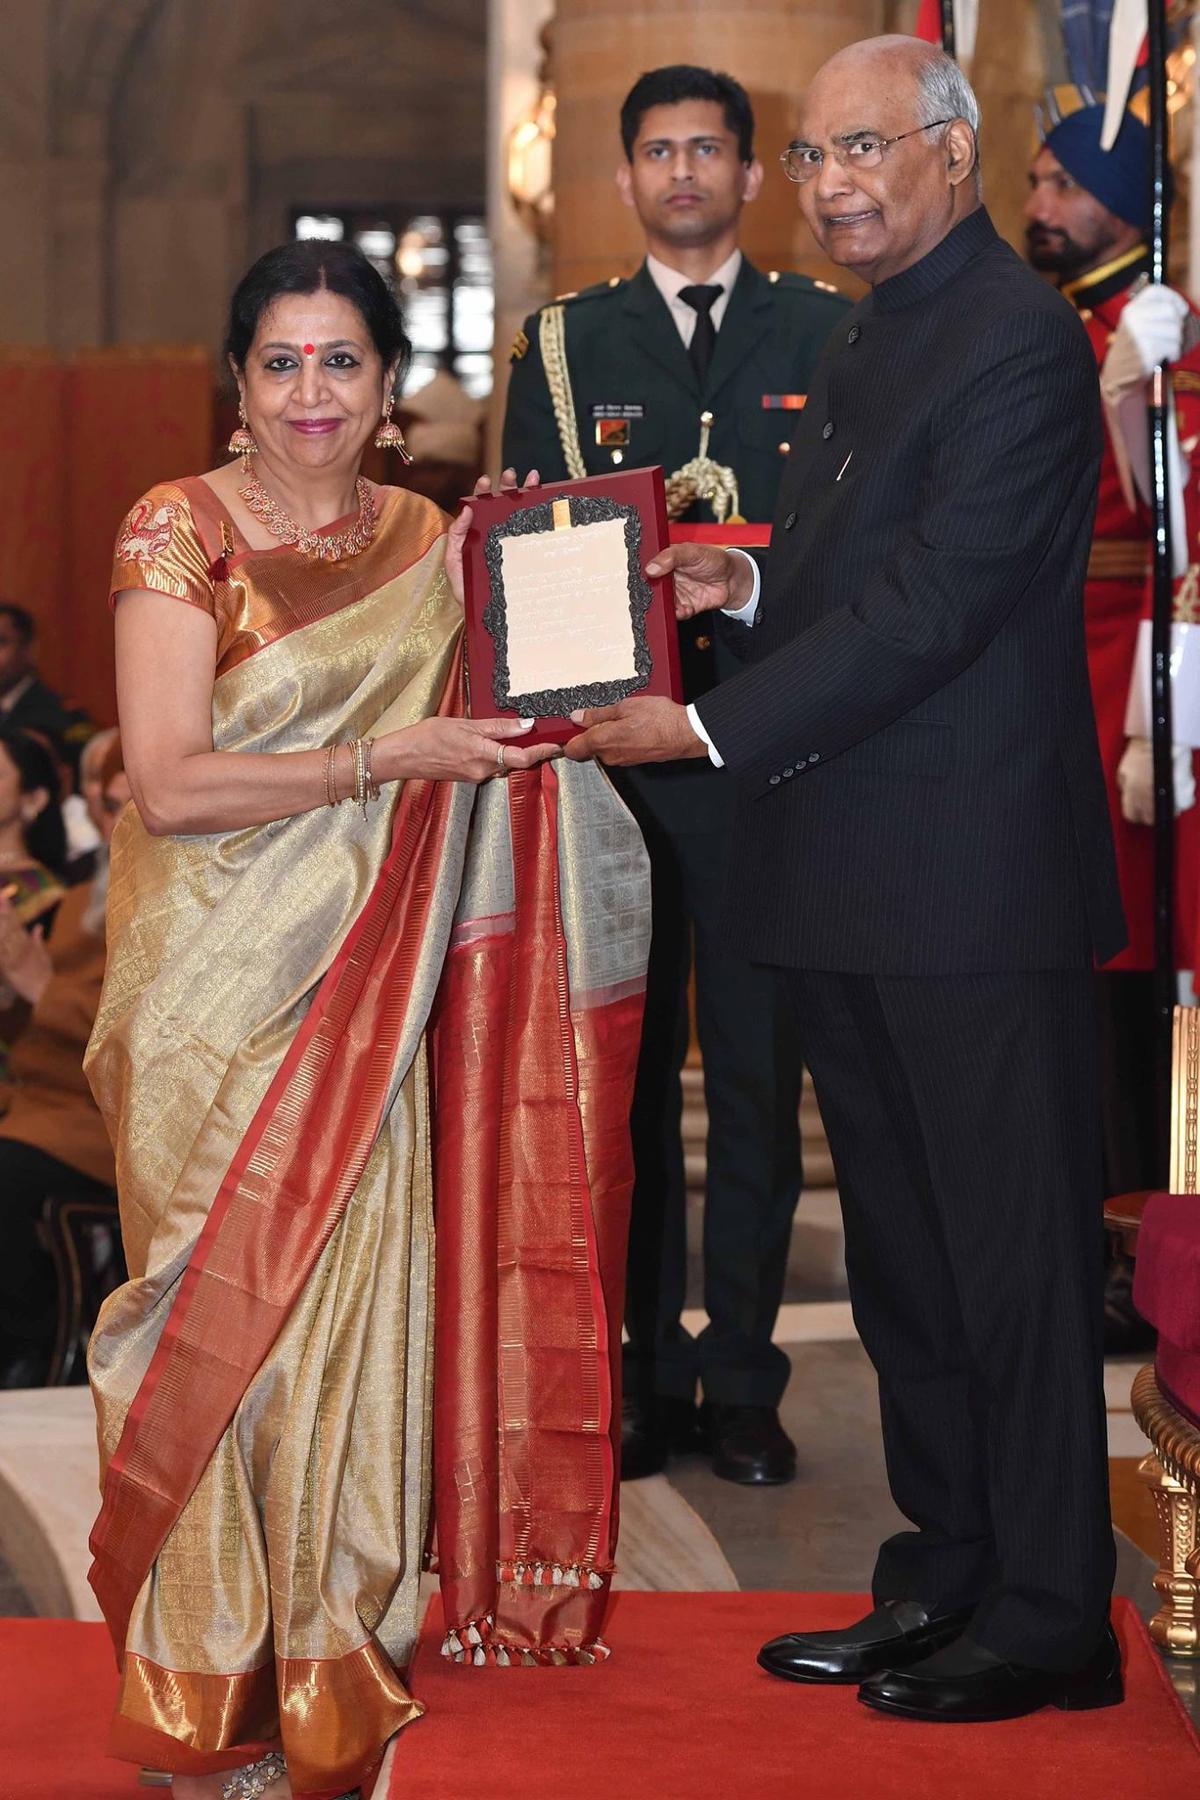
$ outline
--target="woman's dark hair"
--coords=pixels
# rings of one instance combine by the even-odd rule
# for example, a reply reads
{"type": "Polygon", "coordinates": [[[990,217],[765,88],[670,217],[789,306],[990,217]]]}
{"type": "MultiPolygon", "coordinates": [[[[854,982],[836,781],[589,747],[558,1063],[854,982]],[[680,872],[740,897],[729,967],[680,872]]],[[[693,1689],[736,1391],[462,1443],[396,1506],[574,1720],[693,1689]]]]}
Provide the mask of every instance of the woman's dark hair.
{"type": "Polygon", "coordinates": [[[678,104],[690,100],[709,101],[723,106],[726,127],[736,136],[740,160],[748,164],[754,156],[754,114],[747,91],[732,76],[692,65],[669,65],[643,73],[625,98],[620,113],[621,138],[627,159],[632,159],[632,150],[645,113],[653,107],[678,104]]]}
{"type": "Polygon", "coordinates": [[[59,876],[65,871],[67,857],[66,834],[59,799],[59,771],[51,752],[33,736],[13,726],[0,725],[0,749],[6,752],[18,772],[19,790],[23,795],[43,788],[49,796],[46,805],[36,819],[23,827],[24,842],[29,855],[59,876]]]}
{"type": "Polygon", "coordinates": [[[243,367],[263,313],[282,295],[310,295],[324,289],[348,300],[359,312],[385,368],[397,361],[396,388],[401,387],[411,354],[411,345],[404,330],[400,307],[385,281],[364,254],[353,245],[327,240],[296,240],[266,252],[245,273],[232,296],[225,350],[239,370],[243,367]]]}

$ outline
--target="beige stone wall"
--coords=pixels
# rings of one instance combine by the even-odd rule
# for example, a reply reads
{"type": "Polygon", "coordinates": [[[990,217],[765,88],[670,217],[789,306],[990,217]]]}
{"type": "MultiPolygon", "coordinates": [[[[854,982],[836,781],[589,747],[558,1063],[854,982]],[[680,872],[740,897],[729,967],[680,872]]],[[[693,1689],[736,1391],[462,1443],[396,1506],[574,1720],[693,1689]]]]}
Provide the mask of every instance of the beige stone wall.
{"type": "Polygon", "coordinates": [[[883,0],[741,0],[733,13],[727,0],[558,0],[554,59],[560,122],[556,150],[555,286],[562,291],[632,271],[643,253],[636,218],[619,200],[613,177],[621,153],[617,124],[620,101],[640,71],[666,63],[686,61],[727,70],[746,85],[755,107],[759,152],[769,172],[760,197],[744,214],[743,241],[748,254],[761,265],[797,268],[829,278],[833,273],[816,251],[800,219],[795,195],[775,160],[795,130],[798,103],[810,74],[826,57],[845,44],[886,28],[895,13],[883,0]]]}
{"type": "Polygon", "coordinates": [[[46,344],[65,350],[89,344],[191,340],[218,346],[229,288],[249,259],[285,235],[292,204],[436,207],[479,204],[484,188],[486,8],[471,0],[252,0],[24,0],[5,10],[5,54],[0,63],[0,342],[46,344]]]}

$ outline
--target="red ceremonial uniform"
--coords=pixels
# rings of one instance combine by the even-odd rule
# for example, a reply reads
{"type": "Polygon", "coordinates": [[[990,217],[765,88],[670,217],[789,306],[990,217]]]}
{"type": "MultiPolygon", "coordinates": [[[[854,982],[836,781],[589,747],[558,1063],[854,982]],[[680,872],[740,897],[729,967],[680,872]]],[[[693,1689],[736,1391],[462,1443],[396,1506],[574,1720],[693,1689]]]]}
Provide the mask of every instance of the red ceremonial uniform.
{"type": "MultiPolygon", "coordinates": [[[[1149,615],[1151,543],[1148,512],[1128,505],[1107,420],[1093,543],[1085,591],[1085,628],[1090,677],[1129,937],[1128,947],[1105,967],[1112,970],[1148,970],[1154,967],[1154,906],[1153,829],[1124,819],[1115,775],[1128,741],[1125,720],[1140,621],[1149,615]]],[[[1100,365],[1137,280],[1148,268],[1148,253],[1142,248],[1065,286],[1063,292],[1078,307],[1100,365]]],[[[1176,959],[1178,967],[1194,968],[1197,897],[1200,892],[1200,810],[1195,805],[1176,819],[1176,959]]],[[[1186,499],[1189,569],[1176,585],[1176,609],[1195,593],[1200,555],[1200,452],[1194,447],[1186,499]]],[[[1176,387],[1180,437],[1185,446],[1200,436],[1200,349],[1177,364],[1176,387]]]]}

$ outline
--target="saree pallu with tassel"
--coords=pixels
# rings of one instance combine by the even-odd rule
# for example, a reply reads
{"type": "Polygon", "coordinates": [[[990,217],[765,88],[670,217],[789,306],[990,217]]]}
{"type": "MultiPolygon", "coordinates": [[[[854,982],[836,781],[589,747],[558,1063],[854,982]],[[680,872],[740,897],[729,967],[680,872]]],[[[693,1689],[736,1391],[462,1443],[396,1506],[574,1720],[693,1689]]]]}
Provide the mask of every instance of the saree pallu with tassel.
{"type": "MultiPolygon", "coordinates": [[[[114,838],[106,982],[88,1072],[115,1139],[129,1282],[106,1303],[90,1349],[104,1480],[91,1577],[122,1662],[113,1754],[170,1770],[203,1773],[244,1764],[281,1738],[296,1800],[328,1800],[370,1780],[389,1738],[423,1710],[403,1681],[419,1630],[418,1589],[433,1497],[450,1655],[472,1662],[597,1660],[616,1535],[615,1408],[624,1245],[632,1172],[627,1130],[649,927],[647,866],[636,828],[598,770],[548,766],[482,787],[410,781],[362,814],[346,806],[208,838],[149,838],[130,809],[114,838]]],[[[216,748],[281,752],[371,735],[462,707],[458,612],[443,578],[444,520],[416,497],[386,492],[375,542],[355,562],[315,567],[290,550],[209,555],[200,483],[153,491],[139,529],[175,534],[175,573],[144,566],[124,581],[188,598],[207,568],[224,608],[213,705],[216,748]]]]}

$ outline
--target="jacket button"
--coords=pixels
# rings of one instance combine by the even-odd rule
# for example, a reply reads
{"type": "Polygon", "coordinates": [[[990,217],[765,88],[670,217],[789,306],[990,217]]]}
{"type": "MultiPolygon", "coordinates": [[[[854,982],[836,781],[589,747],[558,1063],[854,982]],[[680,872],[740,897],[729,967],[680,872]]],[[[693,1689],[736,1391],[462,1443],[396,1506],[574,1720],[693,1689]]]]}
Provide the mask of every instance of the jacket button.
{"type": "Polygon", "coordinates": [[[778,446],[779,453],[786,457],[790,452],[791,446],[789,441],[781,441],[778,446]]]}
{"type": "Polygon", "coordinates": [[[823,428],[822,435],[825,440],[829,440],[834,435],[834,425],[832,421],[827,421],[823,428]]]}
{"type": "Polygon", "coordinates": [[[795,773],[794,767],[787,767],[782,771],[784,779],[791,778],[795,773]]]}
{"type": "Polygon", "coordinates": [[[696,648],[701,651],[706,651],[711,648],[712,640],[710,636],[706,635],[698,635],[695,639],[696,648]]]}
{"type": "Polygon", "coordinates": [[[778,785],[782,779],[779,774],[773,774],[769,776],[769,785],[778,785]]]}
{"type": "Polygon", "coordinates": [[[814,752],[809,755],[808,761],[811,765],[817,763],[820,759],[819,753],[814,752]]]}
{"type": "Polygon", "coordinates": [[[791,530],[795,524],[797,519],[797,513],[794,509],[785,517],[784,526],[784,530],[791,530]]]}
{"type": "Polygon", "coordinates": [[[861,335],[861,326],[856,323],[849,331],[847,340],[850,345],[854,345],[859,339],[861,335]]]}

